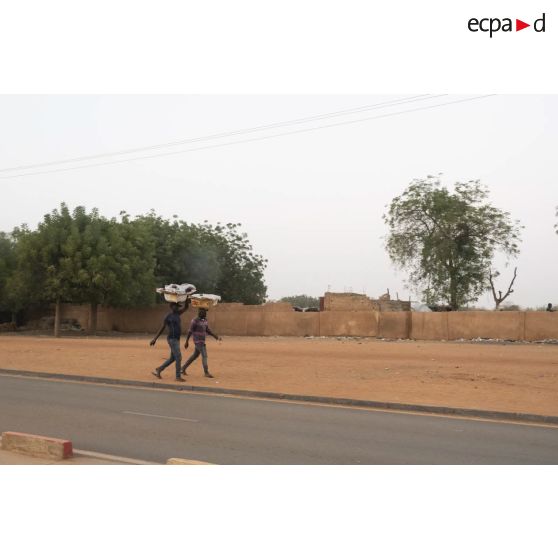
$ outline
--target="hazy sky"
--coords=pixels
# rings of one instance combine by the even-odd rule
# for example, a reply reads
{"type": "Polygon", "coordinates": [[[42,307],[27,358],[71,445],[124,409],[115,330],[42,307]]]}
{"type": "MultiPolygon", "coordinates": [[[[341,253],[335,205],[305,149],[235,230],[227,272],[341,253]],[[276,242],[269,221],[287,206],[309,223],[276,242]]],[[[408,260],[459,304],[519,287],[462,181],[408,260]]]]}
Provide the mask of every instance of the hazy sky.
{"type": "MultiPolygon", "coordinates": [[[[381,217],[387,204],[414,179],[442,172],[446,185],[478,178],[490,187],[492,203],[508,211],[525,226],[518,266],[516,289],[510,300],[521,305],[536,306],[558,301],[558,237],[553,230],[558,194],[558,96],[499,96],[264,140],[129,162],[6,179],[12,173],[0,172],[2,195],[0,230],[8,231],[24,222],[34,227],[44,214],[63,202],[97,208],[106,216],[115,216],[123,209],[134,215],[152,209],[169,218],[174,214],[190,222],[241,222],[256,250],[270,260],[266,275],[270,298],[300,293],[319,295],[326,290],[363,292],[376,297],[387,289],[408,299],[404,273],[394,270],[383,248],[386,229],[381,217]]],[[[0,96],[0,169],[177,141],[412,97],[412,93],[386,96],[0,96]]],[[[189,149],[385,114],[467,98],[453,95],[439,98],[232,137],[131,154],[124,158],[189,149]]],[[[121,156],[16,172],[33,172],[120,159],[121,156]]],[[[501,265],[502,283],[511,277],[512,270],[501,265]]],[[[492,300],[486,294],[478,304],[488,306],[492,300]]]]}

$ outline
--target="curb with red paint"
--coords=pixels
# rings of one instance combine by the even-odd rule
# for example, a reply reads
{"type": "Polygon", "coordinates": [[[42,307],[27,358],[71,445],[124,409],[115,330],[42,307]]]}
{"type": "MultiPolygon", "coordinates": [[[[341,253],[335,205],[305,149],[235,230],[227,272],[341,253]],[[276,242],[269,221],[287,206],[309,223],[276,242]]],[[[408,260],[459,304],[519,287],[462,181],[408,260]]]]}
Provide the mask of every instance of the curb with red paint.
{"type": "Polygon", "coordinates": [[[2,432],[2,442],[1,446],[2,450],[10,451],[30,456],[56,460],[63,460],[73,457],[73,449],[72,442],[68,440],[18,432],[2,432]]]}

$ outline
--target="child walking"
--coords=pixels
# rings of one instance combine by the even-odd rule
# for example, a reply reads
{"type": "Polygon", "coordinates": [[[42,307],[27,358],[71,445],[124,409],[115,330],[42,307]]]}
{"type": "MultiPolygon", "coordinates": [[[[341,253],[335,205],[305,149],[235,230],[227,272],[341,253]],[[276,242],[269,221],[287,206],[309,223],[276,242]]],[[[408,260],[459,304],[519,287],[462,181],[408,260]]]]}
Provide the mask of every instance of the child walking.
{"type": "Polygon", "coordinates": [[[198,313],[198,317],[192,320],[185,344],[186,350],[189,346],[189,339],[193,336],[195,347],[194,352],[183,366],[181,370],[182,374],[187,375],[186,370],[201,354],[204,373],[205,377],[211,378],[215,377],[209,372],[207,358],[206,337],[207,333],[220,342],[221,338],[214,334],[209,327],[206,317],[207,313],[206,309],[201,308],[198,313]]]}

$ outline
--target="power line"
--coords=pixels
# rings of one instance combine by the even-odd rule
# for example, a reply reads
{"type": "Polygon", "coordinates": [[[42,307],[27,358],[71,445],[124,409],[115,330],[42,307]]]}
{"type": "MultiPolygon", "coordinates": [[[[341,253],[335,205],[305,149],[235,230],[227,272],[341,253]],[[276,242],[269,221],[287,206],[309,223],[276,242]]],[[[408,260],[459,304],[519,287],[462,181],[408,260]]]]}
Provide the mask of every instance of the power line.
{"type": "Polygon", "coordinates": [[[165,148],[192,143],[212,140],[227,137],[249,133],[253,133],[279,127],[295,125],[322,119],[331,118],[372,110],[376,110],[413,102],[417,102],[440,97],[446,95],[434,95],[424,94],[364,106],[302,118],[284,121],[226,132],[219,133],[159,144],[108,152],[85,156],[57,160],[41,163],[23,165],[0,169],[0,173],[22,170],[69,163],[127,154],[156,149],[160,149],[165,148]]]}
{"type": "Polygon", "coordinates": [[[141,156],[113,161],[106,161],[58,169],[47,170],[6,176],[0,176],[0,179],[16,178],[26,176],[55,173],[81,169],[122,163],[175,155],[191,152],[247,143],[280,137],[308,132],[373,120],[415,112],[433,109],[438,107],[468,102],[489,97],[495,96],[495,94],[488,94],[470,98],[441,103],[424,107],[418,107],[411,109],[369,117],[308,128],[264,136],[217,144],[170,152],[141,156]]]}

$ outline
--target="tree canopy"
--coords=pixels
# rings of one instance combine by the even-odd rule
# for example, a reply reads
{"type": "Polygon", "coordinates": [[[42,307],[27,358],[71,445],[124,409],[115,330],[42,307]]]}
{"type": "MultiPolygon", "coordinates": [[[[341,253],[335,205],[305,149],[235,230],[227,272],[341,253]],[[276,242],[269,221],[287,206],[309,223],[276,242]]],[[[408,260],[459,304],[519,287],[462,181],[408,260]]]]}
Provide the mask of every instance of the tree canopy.
{"type": "Polygon", "coordinates": [[[394,264],[408,272],[408,280],[429,304],[448,303],[453,310],[475,300],[487,289],[490,270],[496,253],[500,252],[509,258],[518,255],[521,227],[517,221],[513,221],[508,213],[493,206],[488,201],[489,189],[478,181],[460,182],[455,183],[453,192],[442,186],[439,177],[430,176],[423,180],[414,180],[402,194],[394,198],[383,218],[389,229],[386,245],[389,256],[394,264]]]}
{"type": "Polygon", "coordinates": [[[31,303],[73,302],[91,304],[92,329],[95,330],[97,306],[102,304],[114,306],[138,306],[156,302],[155,287],[177,282],[193,282],[200,292],[219,293],[224,301],[258,304],[266,300],[266,287],[264,282],[265,258],[256,254],[239,224],[190,224],[176,218],[168,220],[152,212],[133,218],[123,211],[118,218],[104,218],[96,208],[88,212],[82,205],[70,210],[65,204],[47,214],[34,231],[26,226],[16,228],[11,234],[0,233],[0,310],[18,311],[31,303]]]}
{"type": "Polygon", "coordinates": [[[280,302],[285,302],[289,303],[294,306],[302,308],[315,307],[319,307],[319,298],[310,296],[305,294],[296,295],[284,297],[280,299],[280,302]]]}
{"type": "Polygon", "coordinates": [[[12,311],[10,300],[10,281],[15,268],[15,242],[12,236],[5,233],[0,232],[0,311],[12,311]]]}
{"type": "Polygon", "coordinates": [[[251,304],[259,304],[265,302],[267,290],[264,280],[264,273],[267,261],[262,256],[255,254],[246,233],[241,232],[241,225],[237,223],[217,224],[213,225],[206,222],[199,224],[190,224],[182,220],[174,219],[170,222],[152,212],[146,215],[138,216],[133,222],[135,226],[145,231],[155,242],[155,264],[154,273],[157,283],[161,285],[183,280],[193,283],[200,292],[218,293],[224,301],[251,304]]]}

